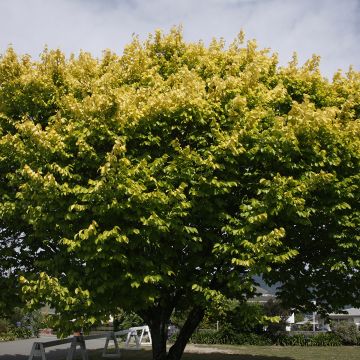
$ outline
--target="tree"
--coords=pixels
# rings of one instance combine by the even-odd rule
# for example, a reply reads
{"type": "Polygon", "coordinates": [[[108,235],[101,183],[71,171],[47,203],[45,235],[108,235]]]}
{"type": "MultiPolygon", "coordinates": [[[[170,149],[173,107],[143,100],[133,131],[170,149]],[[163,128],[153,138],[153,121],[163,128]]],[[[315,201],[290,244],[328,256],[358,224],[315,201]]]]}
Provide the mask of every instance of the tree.
{"type": "Polygon", "coordinates": [[[264,305],[264,313],[269,317],[278,316],[279,318],[279,322],[277,323],[270,323],[267,329],[270,335],[273,335],[286,331],[287,319],[291,316],[292,312],[288,308],[284,307],[282,303],[277,299],[269,299],[264,305]]]}
{"type": "Polygon", "coordinates": [[[79,326],[87,327],[119,309],[136,311],[150,326],[153,342],[153,359],[179,359],[189,338],[209,308],[216,309],[229,298],[243,303],[255,293],[254,275],[261,274],[268,283],[281,282],[279,293],[287,302],[286,306],[311,306],[313,298],[323,311],[348,303],[359,304],[359,241],[360,75],[351,69],[345,76],[338,72],[331,83],[320,75],[317,56],[298,68],[295,57],[288,67],[278,67],[277,55],[270,55],[268,50],[257,50],[254,40],[244,45],[242,33],[227,49],[222,41],[214,41],[207,47],[202,43],[185,43],[179,29],[174,29],[167,35],[157,32],[142,43],[135,37],[120,57],[108,51],[99,60],[84,52],[66,59],[60,50],[44,51],[39,61],[17,56],[11,48],[0,59],[0,107],[1,227],[11,234],[22,234],[18,244],[24,249],[21,281],[30,306],[49,303],[57,312],[56,325],[64,334],[79,326]],[[186,309],[189,315],[170,350],[166,350],[167,325],[174,309],[186,309]]]}
{"type": "Polygon", "coordinates": [[[8,319],[18,311],[17,307],[25,306],[21,298],[21,288],[18,281],[19,263],[19,259],[21,256],[24,261],[24,251],[22,256],[20,255],[21,247],[18,243],[21,243],[21,233],[14,237],[11,236],[15,235],[5,229],[0,227],[0,290],[1,288],[0,297],[0,318],[6,318],[8,319]]]}

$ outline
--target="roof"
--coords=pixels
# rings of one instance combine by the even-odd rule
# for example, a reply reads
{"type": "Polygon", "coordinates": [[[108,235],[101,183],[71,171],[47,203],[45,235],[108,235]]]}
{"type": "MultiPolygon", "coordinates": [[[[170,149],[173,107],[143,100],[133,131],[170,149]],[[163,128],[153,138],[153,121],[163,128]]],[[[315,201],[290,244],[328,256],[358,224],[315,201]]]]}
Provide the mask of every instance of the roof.
{"type": "Polygon", "coordinates": [[[260,294],[259,295],[252,297],[254,298],[249,299],[249,302],[255,302],[262,303],[266,303],[268,300],[273,299],[276,297],[275,295],[271,294],[266,290],[258,286],[256,286],[256,293],[260,294]]]}
{"type": "Polygon", "coordinates": [[[348,313],[333,313],[329,314],[329,316],[334,317],[344,317],[359,316],[360,318],[360,308],[348,308],[343,310],[348,313]]]}
{"type": "Polygon", "coordinates": [[[256,290],[256,294],[257,293],[261,294],[261,296],[267,296],[274,297],[274,294],[271,293],[267,290],[262,287],[258,286],[255,286],[256,290]]]}

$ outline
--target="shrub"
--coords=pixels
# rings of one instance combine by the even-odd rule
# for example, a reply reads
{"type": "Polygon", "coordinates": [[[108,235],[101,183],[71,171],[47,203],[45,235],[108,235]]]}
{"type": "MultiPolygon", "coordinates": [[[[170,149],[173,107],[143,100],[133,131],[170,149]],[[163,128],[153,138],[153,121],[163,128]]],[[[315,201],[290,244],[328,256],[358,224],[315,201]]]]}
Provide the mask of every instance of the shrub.
{"type": "Polygon", "coordinates": [[[240,345],[271,345],[272,343],[270,339],[267,336],[253,333],[238,333],[234,328],[228,327],[218,331],[203,331],[194,333],[190,340],[191,343],[204,344],[217,344],[240,345]]]}
{"type": "Polygon", "coordinates": [[[0,319],[0,341],[9,341],[14,340],[17,338],[27,338],[31,337],[32,333],[33,332],[29,329],[25,327],[16,327],[10,323],[10,321],[6,319],[0,319]]]}
{"type": "MultiPolygon", "coordinates": [[[[229,328],[219,331],[211,331],[211,330],[194,333],[190,340],[190,343],[203,344],[217,344],[240,345],[251,345],[264,346],[269,345],[294,346],[342,346],[342,339],[336,334],[332,333],[319,333],[312,336],[307,336],[303,334],[299,334],[291,335],[283,333],[278,335],[277,337],[271,337],[267,334],[245,333],[237,333],[233,328],[229,328]]],[[[169,341],[174,341],[177,336],[173,336],[169,341]]]]}
{"type": "Polygon", "coordinates": [[[280,334],[275,338],[273,339],[275,344],[277,345],[286,346],[305,346],[306,344],[306,337],[302,334],[291,335],[291,336],[284,334],[280,334]]]}
{"type": "Polygon", "coordinates": [[[1,334],[0,335],[0,341],[12,341],[16,339],[16,336],[12,333],[3,333],[1,334]]]}
{"type": "Polygon", "coordinates": [[[190,339],[190,343],[203,344],[218,344],[220,340],[220,338],[218,334],[218,332],[209,330],[205,330],[207,331],[203,331],[194,333],[190,339]]]}
{"type": "Polygon", "coordinates": [[[333,325],[332,324],[332,329],[333,333],[337,335],[341,339],[343,344],[346,345],[355,345],[359,344],[359,340],[358,342],[360,336],[356,326],[354,323],[342,322],[341,323],[337,323],[333,325]]]}
{"type": "Polygon", "coordinates": [[[301,331],[313,331],[313,324],[309,322],[309,323],[302,324],[298,326],[298,330],[301,331]]]}
{"type": "Polygon", "coordinates": [[[276,345],[287,346],[338,346],[342,345],[341,338],[335,334],[331,333],[320,333],[313,336],[305,336],[304,334],[288,335],[283,334],[277,337],[274,341],[276,345]]]}
{"type": "Polygon", "coordinates": [[[237,345],[255,345],[259,346],[272,345],[272,342],[270,338],[263,334],[249,333],[239,333],[237,339],[237,345]]]}
{"type": "Polygon", "coordinates": [[[16,338],[27,339],[25,338],[30,338],[32,335],[32,331],[28,328],[22,326],[20,327],[14,327],[11,331],[11,332],[16,338]]]}
{"type": "Polygon", "coordinates": [[[127,312],[121,309],[120,309],[118,313],[114,318],[113,326],[115,331],[123,329],[127,329],[131,327],[140,326],[142,326],[144,323],[143,319],[138,315],[134,312],[127,312]]]}
{"type": "Polygon", "coordinates": [[[264,308],[261,304],[257,303],[252,303],[246,302],[242,303],[234,304],[233,308],[226,312],[225,316],[220,320],[221,327],[237,329],[241,329],[245,333],[262,333],[264,324],[263,322],[264,312],[264,308]]]}
{"type": "MultiPolygon", "coordinates": [[[[40,329],[44,327],[44,322],[46,318],[47,317],[43,314],[42,314],[40,310],[35,310],[29,313],[25,313],[23,309],[23,314],[22,318],[18,320],[21,324],[21,328],[28,329],[30,329],[30,331],[33,335],[38,337],[39,335],[40,329]]],[[[25,334],[25,331],[19,330],[19,334],[25,334]]]]}
{"type": "Polygon", "coordinates": [[[340,337],[333,333],[320,333],[308,338],[308,346],[338,346],[342,345],[342,341],[341,341],[340,337]]]}
{"type": "Polygon", "coordinates": [[[275,339],[278,337],[284,335],[285,337],[286,333],[286,326],[285,322],[282,321],[278,323],[273,323],[269,324],[267,328],[267,333],[270,338],[275,339]]]}
{"type": "Polygon", "coordinates": [[[11,327],[10,322],[6,319],[4,319],[0,318],[0,334],[4,334],[8,332],[9,331],[11,327]]]}
{"type": "Polygon", "coordinates": [[[229,326],[224,326],[226,327],[221,328],[221,330],[217,332],[217,335],[219,339],[221,344],[236,344],[238,339],[238,333],[233,327],[229,326]]]}

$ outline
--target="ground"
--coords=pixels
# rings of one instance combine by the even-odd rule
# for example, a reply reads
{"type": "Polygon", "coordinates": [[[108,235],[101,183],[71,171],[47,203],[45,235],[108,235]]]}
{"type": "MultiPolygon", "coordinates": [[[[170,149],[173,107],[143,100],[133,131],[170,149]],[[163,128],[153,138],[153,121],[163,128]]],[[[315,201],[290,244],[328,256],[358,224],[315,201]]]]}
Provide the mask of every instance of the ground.
{"type": "MultiPolygon", "coordinates": [[[[215,345],[217,346],[188,345],[182,360],[360,360],[360,347],[292,347],[270,346],[227,346],[215,345]]],[[[124,354],[123,360],[151,360],[151,351],[145,351],[139,352],[129,351],[124,354]]]]}
{"type": "MultiPolygon", "coordinates": [[[[194,345],[188,345],[182,360],[360,360],[360,347],[291,347],[269,346],[228,346],[218,345],[214,346],[194,345]]],[[[0,342],[0,360],[27,360],[33,343],[34,339],[29,339],[10,342],[0,342]]],[[[123,350],[121,360],[151,360],[151,352],[149,346],[143,346],[144,350],[139,351],[131,350],[123,350]]],[[[103,360],[100,349],[104,346],[104,339],[87,341],[87,347],[89,350],[90,360],[103,360]]],[[[46,350],[47,356],[47,360],[65,360],[68,344],[46,350]]],[[[48,341],[54,338],[45,337],[34,341],[48,341]]],[[[78,355],[76,359],[81,359],[78,355]]]]}

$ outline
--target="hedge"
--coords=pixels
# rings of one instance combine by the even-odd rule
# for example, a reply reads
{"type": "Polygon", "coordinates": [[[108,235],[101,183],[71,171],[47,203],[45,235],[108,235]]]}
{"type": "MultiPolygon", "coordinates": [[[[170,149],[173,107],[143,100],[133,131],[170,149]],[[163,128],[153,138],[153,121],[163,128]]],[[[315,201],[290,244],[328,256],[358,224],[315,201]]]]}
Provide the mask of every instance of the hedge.
{"type": "Polygon", "coordinates": [[[242,345],[271,345],[272,341],[266,336],[261,334],[249,333],[238,333],[231,329],[226,329],[215,332],[216,331],[206,331],[194,333],[190,339],[190,343],[205,344],[219,344],[242,345]]]}
{"type": "Polygon", "coordinates": [[[313,336],[306,336],[302,334],[290,335],[285,335],[287,334],[280,335],[274,339],[274,344],[278,345],[287,346],[341,346],[342,342],[341,338],[337,335],[332,333],[320,333],[313,336]]]}
{"type": "MultiPolygon", "coordinates": [[[[203,331],[194,333],[190,339],[190,343],[199,344],[216,344],[239,345],[255,345],[259,346],[266,345],[295,346],[336,346],[347,345],[342,340],[342,338],[336,334],[332,333],[321,333],[310,336],[306,336],[302,334],[291,335],[285,333],[275,336],[270,336],[266,333],[262,334],[246,333],[238,333],[230,329],[225,329],[218,331],[203,331]]],[[[176,335],[169,340],[175,340],[176,335]]]]}

